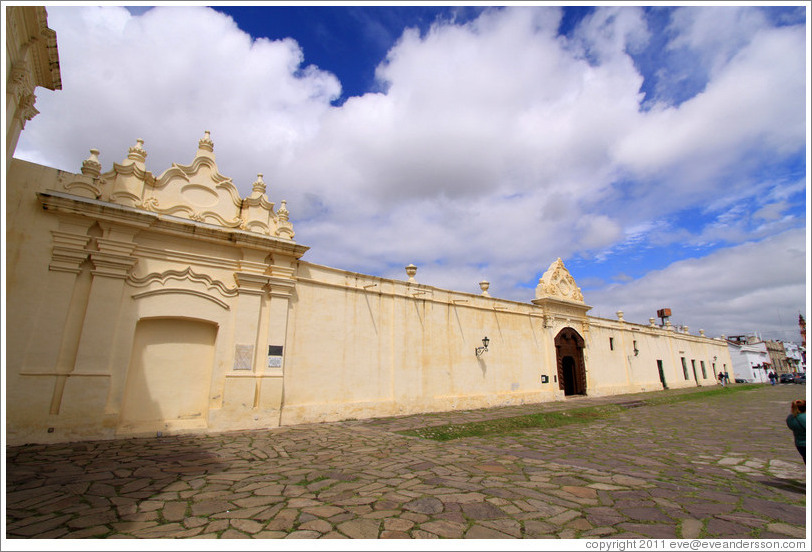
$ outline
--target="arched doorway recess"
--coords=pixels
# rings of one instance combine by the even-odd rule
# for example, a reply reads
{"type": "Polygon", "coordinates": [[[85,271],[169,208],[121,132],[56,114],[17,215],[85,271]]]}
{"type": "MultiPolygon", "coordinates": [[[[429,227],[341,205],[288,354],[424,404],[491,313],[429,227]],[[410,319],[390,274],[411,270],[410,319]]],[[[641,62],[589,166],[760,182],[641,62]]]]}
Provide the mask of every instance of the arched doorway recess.
{"type": "Polygon", "coordinates": [[[211,379],[213,370],[217,325],[206,321],[180,318],[149,318],[140,320],[136,327],[133,347],[120,414],[119,431],[155,431],[181,424],[185,427],[194,426],[206,427],[211,379]]]}
{"type": "Polygon", "coordinates": [[[583,351],[585,344],[584,340],[577,331],[567,326],[559,332],[555,339],[556,357],[559,388],[564,391],[565,396],[586,395],[586,375],[583,351]]]}

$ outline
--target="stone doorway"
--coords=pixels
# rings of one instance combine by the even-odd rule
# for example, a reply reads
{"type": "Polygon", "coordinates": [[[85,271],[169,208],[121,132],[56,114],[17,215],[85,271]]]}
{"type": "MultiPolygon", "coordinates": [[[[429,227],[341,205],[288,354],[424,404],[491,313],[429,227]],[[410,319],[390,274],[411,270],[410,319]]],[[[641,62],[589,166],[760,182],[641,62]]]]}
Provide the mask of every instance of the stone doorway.
{"type": "Polygon", "coordinates": [[[568,327],[561,330],[555,338],[557,368],[559,388],[564,391],[565,396],[586,395],[586,375],[583,351],[585,344],[583,339],[577,331],[568,327]]]}

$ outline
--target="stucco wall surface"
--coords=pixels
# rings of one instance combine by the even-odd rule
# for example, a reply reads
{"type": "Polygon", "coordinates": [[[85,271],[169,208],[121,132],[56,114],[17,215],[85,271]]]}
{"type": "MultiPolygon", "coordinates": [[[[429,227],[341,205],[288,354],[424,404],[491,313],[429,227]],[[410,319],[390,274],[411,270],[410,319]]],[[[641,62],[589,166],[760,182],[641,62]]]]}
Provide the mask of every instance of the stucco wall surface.
{"type": "Polygon", "coordinates": [[[607,395],[693,385],[715,385],[714,372],[731,365],[726,342],[654,326],[591,317],[579,289],[559,258],[541,278],[534,298],[525,303],[431,287],[414,280],[392,280],[320,266],[301,260],[307,248],[295,242],[284,202],[275,210],[259,177],[251,196],[237,201],[232,182],[218,173],[207,133],[192,163],[154,177],[142,166],[145,155],[141,141],[112,170],[102,174],[94,152],[76,175],[13,159],[8,172],[7,215],[7,435],[9,444],[268,427],[289,424],[562,400],[568,394],[607,395]],[[476,352],[487,335],[488,350],[476,352]]]}

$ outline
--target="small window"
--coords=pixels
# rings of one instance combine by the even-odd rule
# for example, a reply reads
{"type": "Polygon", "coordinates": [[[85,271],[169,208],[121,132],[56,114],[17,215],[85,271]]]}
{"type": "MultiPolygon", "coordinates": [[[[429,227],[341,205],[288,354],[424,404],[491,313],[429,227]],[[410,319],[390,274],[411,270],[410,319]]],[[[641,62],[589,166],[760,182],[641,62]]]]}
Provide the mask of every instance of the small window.
{"type": "Polygon", "coordinates": [[[701,370],[703,377],[703,379],[707,379],[706,367],[704,361],[700,361],[701,370]]]}
{"type": "Polygon", "coordinates": [[[612,336],[611,338],[610,336],[609,341],[610,350],[614,350],[614,342],[612,336]]]}
{"type": "Polygon", "coordinates": [[[687,365],[685,357],[681,357],[681,361],[685,380],[689,380],[687,365]]]}

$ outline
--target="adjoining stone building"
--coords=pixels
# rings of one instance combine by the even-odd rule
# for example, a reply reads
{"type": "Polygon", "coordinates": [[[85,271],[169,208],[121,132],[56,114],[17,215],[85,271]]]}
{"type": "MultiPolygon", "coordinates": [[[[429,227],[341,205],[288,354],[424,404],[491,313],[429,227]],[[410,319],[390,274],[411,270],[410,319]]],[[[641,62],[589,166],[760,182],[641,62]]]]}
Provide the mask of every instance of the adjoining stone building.
{"type": "Polygon", "coordinates": [[[533,299],[525,303],[491,297],[484,282],[480,295],[421,285],[411,265],[404,280],[393,280],[321,266],[301,260],[308,248],[297,242],[285,200],[277,205],[269,199],[260,174],[247,198],[241,198],[232,180],[218,173],[211,136],[205,132],[189,165],[175,164],[156,175],[147,169],[145,144],[138,139],[121,162],[104,171],[95,148],[74,174],[12,158],[7,168],[6,349],[7,440],[10,444],[273,427],[301,423],[560,400],[573,395],[602,395],[716,384],[715,372],[733,369],[726,341],[649,324],[591,317],[580,289],[559,258],[541,277],[533,299]]]}
{"type": "Polygon", "coordinates": [[[788,361],[783,342],[768,340],[764,342],[770,357],[770,362],[774,371],[778,375],[787,374],[794,372],[788,361]]]}

